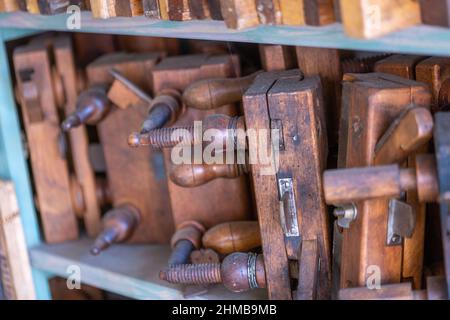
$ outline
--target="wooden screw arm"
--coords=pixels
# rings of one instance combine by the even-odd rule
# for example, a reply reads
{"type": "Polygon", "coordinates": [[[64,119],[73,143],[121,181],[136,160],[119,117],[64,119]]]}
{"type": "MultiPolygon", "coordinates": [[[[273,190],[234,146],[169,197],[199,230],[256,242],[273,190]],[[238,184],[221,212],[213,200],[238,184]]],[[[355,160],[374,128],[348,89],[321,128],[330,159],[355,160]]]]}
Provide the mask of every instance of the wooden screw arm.
{"type": "Polygon", "coordinates": [[[168,263],[169,267],[176,265],[185,264],[189,262],[190,255],[194,249],[201,249],[201,239],[206,229],[199,223],[195,221],[185,221],[177,227],[177,231],[175,233],[172,237],[171,242],[171,246],[173,250],[168,263]]]}
{"type": "Polygon", "coordinates": [[[191,284],[196,285],[221,283],[229,290],[233,292],[243,292],[251,289],[262,288],[266,288],[266,282],[263,255],[240,253],[233,253],[225,258],[221,264],[217,263],[192,265],[180,265],[160,271],[160,278],[170,283],[187,284],[191,284]]]}
{"type": "Polygon", "coordinates": [[[131,205],[126,204],[109,211],[103,218],[103,230],[96,240],[90,252],[94,255],[98,255],[109,247],[113,243],[123,242],[130,238],[137,227],[141,219],[140,218],[141,214],[138,209],[131,205]]]}
{"type": "Polygon", "coordinates": [[[197,128],[192,126],[164,128],[153,130],[144,134],[135,133],[129,136],[128,143],[131,147],[152,146],[156,148],[172,148],[178,145],[187,146],[202,143],[204,147],[208,146],[218,152],[225,151],[231,141],[236,149],[242,149],[247,148],[245,136],[238,133],[245,132],[245,121],[244,117],[231,117],[226,115],[216,114],[208,117],[204,120],[201,127],[197,128]],[[203,141],[204,133],[210,129],[214,129],[216,134],[214,136],[213,142],[203,141]]]}
{"type": "MultiPolygon", "coordinates": [[[[246,77],[229,79],[223,78],[202,80],[194,83],[184,90],[182,99],[185,106],[202,110],[209,110],[218,108],[222,106],[239,102],[245,92],[262,70],[246,77]]],[[[150,145],[158,148],[173,147],[178,144],[183,140],[185,145],[194,144],[195,136],[194,126],[175,128],[167,128],[156,130],[159,126],[147,118],[140,133],[134,133],[129,136],[129,145],[133,147],[146,146],[150,145]],[[174,134],[175,130],[179,130],[178,134],[174,134]]],[[[203,123],[203,131],[201,134],[208,129],[217,129],[222,131],[223,139],[216,137],[215,141],[220,139],[224,145],[228,136],[226,134],[228,129],[245,129],[244,118],[233,118],[223,115],[214,115],[207,118],[203,123]]],[[[154,119],[169,119],[168,111],[172,109],[172,114],[178,114],[182,106],[175,103],[178,102],[173,92],[169,94],[164,94],[155,105],[160,106],[160,109],[151,113],[154,119]],[[169,98],[163,96],[172,96],[169,104],[169,98]],[[161,107],[166,106],[164,110],[161,107]]]]}
{"type": "Polygon", "coordinates": [[[377,166],[373,167],[330,170],[325,171],[323,182],[325,199],[328,204],[341,204],[377,198],[393,198],[400,197],[402,193],[406,191],[417,190],[418,198],[420,202],[437,202],[439,195],[437,175],[435,159],[433,155],[424,154],[416,156],[416,169],[401,169],[399,165],[377,166]]]}
{"type": "Polygon", "coordinates": [[[247,89],[251,86],[254,80],[263,71],[259,71],[248,76],[240,78],[223,78],[202,80],[194,83],[185,89],[183,96],[183,102],[188,107],[203,110],[209,110],[218,108],[222,106],[239,102],[247,89]]]}
{"type": "Polygon", "coordinates": [[[433,128],[433,119],[429,109],[412,106],[396,118],[375,146],[374,167],[331,170],[325,172],[323,181],[326,201],[330,204],[341,204],[356,201],[384,197],[399,197],[403,191],[417,190],[419,201],[424,202],[436,201],[438,195],[436,165],[434,157],[430,155],[417,155],[416,160],[416,169],[402,169],[397,165],[387,165],[387,164],[404,162],[410,154],[425,144],[432,138],[433,128]]]}

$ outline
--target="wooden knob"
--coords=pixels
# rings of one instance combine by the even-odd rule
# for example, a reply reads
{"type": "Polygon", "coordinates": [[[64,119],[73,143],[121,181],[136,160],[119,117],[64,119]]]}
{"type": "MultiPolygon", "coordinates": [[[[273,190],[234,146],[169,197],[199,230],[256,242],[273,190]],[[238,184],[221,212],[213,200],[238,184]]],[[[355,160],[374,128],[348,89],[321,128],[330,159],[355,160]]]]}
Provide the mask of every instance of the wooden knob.
{"type": "Polygon", "coordinates": [[[109,211],[103,218],[103,230],[97,238],[91,250],[92,255],[97,255],[109,247],[111,244],[125,241],[132,236],[140,221],[140,217],[141,215],[138,209],[131,205],[125,204],[109,211]]]}
{"type": "Polygon", "coordinates": [[[178,91],[174,90],[168,90],[166,89],[153,99],[149,106],[149,111],[148,115],[142,125],[141,129],[141,133],[146,133],[152,130],[161,128],[165,126],[169,126],[177,120],[182,111],[182,107],[180,99],[180,95],[178,91]]]}
{"type": "Polygon", "coordinates": [[[169,258],[169,266],[184,264],[188,263],[191,253],[195,249],[199,249],[201,246],[201,239],[205,229],[201,224],[195,221],[185,221],[177,227],[177,229],[171,240],[172,252],[169,258]]]}
{"type": "Polygon", "coordinates": [[[246,164],[241,165],[235,164],[228,165],[226,164],[214,164],[210,165],[204,164],[184,164],[180,165],[174,166],[170,174],[170,180],[179,186],[190,188],[200,186],[218,178],[236,178],[248,172],[246,164]]]}
{"type": "Polygon", "coordinates": [[[406,160],[409,155],[423,145],[431,140],[433,133],[433,117],[428,109],[419,107],[411,107],[394,121],[376,145],[375,150],[374,165],[382,165],[394,163],[400,163],[406,160]]]}
{"type": "Polygon", "coordinates": [[[202,240],[204,248],[209,248],[221,254],[229,254],[233,252],[247,252],[253,249],[261,246],[261,237],[258,221],[237,221],[235,222],[231,222],[220,224],[208,230],[204,235],[202,240]]]}
{"type": "Polygon", "coordinates": [[[232,292],[242,292],[258,288],[266,288],[266,283],[265,270],[263,256],[261,255],[241,253],[233,253],[225,258],[221,266],[221,276],[223,285],[232,292]]]}
{"type": "Polygon", "coordinates": [[[256,78],[262,71],[259,71],[248,76],[240,78],[226,78],[202,80],[194,83],[185,89],[183,96],[183,101],[187,107],[204,110],[209,110],[218,108],[222,106],[239,102],[244,94],[256,78]]]}
{"type": "Polygon", "coordinates": [[[94,125],[101,121],[110,111],[111,105],[108,99],[105,88],[101,86],[97,86],[89,89],[80,94],[77,103],[76,111],[72,114],[63,122],[62,127],[65,132],[84,124],[89,124],[94,125]]]}

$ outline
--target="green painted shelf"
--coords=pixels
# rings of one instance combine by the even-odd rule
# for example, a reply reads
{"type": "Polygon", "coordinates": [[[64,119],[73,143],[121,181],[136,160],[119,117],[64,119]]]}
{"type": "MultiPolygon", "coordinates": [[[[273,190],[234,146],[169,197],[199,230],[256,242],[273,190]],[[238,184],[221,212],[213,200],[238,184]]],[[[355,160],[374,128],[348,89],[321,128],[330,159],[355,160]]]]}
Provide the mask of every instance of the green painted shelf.
{"type": "MultiPolygon", "coordinates": [[[[157,271],[165,267],[171,249],[164,246],[136,245],[137,246],[117,245],[98,257],[91,257],[88,252],[92,240],[86,239],[58,245],[46,245],[41,243],[36,213],[33,200],[31,179],[28,171],[20,133],[20,123],[14,98],[10,67],[8,60],[6,42],[33,34],[45,31],[61,31],[151,36],[224,41],[307,46],[367,51],[443,56],[450,56],[450,29],[420,25],[403,30],[378,39],[368,40],[353,39],[345,36],[341,24],[319,27],[261,26],[240,31],[228,29],[222,21],[193,21],[183,22],[152,20],[142,17],[103,20],[93,19],[90,13],[83,12],[81,18],[81,29],[69,30],[66,26],[68,15],[48,16],[33,15],[26,13],[0,13],[0,178],[13,181],[16,187],[22,221],[25,229],[27,244],[29,248],[35,283],[39,299],[50,299],[50,294],[46,278],[55,275],[68,278],[68,266],[80,266],[82,282],[132,298],[141,299],[183,299],[182,288],[159,281],[157,271]]],[[[230,293],[221,286],[215,286],[206,294],[196,299],[266,299],[266,290],[259,290],[241,294],[230,293]]]]}
{"type": "Polygon", "coordinates": [[[66,27],[68,15],[47,16],[33,15],[26,13],[6,13],[0,14],[0,28],[69,31],[118,34],[183,38],[243,42],[275,44],[321,47],[380,52],[387,51],[401,53],[444,56],[450,56],[450,29],[427,26],[415,26],[378,39],[366,40],[353,39],[345,36],[341,25],[337,24],[321,27],[261,26],[240,31],[228,29],[222,21],[188,21],[184,22],[153,20],[144,17],[124,18],[116,18],[105,20],[93,19],[89,12],[83,12],[81,17],[81,30],[70,30],[66,27]]]}
{"type": "MultiPolygon", "coordinates": [[[[81,282],[128,297],[142,300],[148,299],[183,300],[182,286],[169,284],[159,279],[159,271],[167,266],[170,250],[169,246],[151,245],[114,245],[99,256],[93,256],[88,252],[93,241],[85,238],[78,241],[55,245],[43,245],[31,248],[30,253],[31,263],[34,268],[66,278],[71,274],[67,272],[71,266],[79,266],[81,282]]],[[[267,299],[266,291],[262,289],[240,294],[231,293],[222,286],[218,285],[212,287],[207,294],[195,298],[195,299],[228,300],[244,300],[267,299]]]]}

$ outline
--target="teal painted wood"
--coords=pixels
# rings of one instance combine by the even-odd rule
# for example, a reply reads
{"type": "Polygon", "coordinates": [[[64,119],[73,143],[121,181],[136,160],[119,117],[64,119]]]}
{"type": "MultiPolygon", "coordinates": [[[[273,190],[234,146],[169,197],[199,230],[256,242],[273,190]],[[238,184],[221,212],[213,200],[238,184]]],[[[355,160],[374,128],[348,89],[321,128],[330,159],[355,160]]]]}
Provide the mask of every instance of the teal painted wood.
{"type": "Polygon", "coordinates": [[[222,21],[188,21],[184,22],[153,20],[144,17],[126,18],[117,18],[105,20],[93,19],[89,12],[83,12],[81,16],[81,30],[68,30],[66,25],[68,16],[64,15],[51,16],[31,15],[27,13],[6,13],[0,14],[0,28],[14,28],[104,33],[169,37],[259,43],[263,43],[347,49],[381,52],[387,51],[401,53],[444,56],[450,56],[450,29],[427,26],[415,26],[378,39],[368,40],[353,39],[345,36],[341,25],[337,24],[321,27],[263,26],[239,31],[227,29],[222,21]]]}
{"type": "MultiPolygon", "coordinates": [[[[99,256],[93,256],[88,252],[94,240],[82,239],[77,241],[54,245],[44,245],[31,249],[30,256],[33,267],[51,272],[62,277],[68,277],[76,274],[71,272],[78,270],[81,282],[112,292],[135,299],[147,300],[152,299],[176,300],[183,299],[181,288],[183,287],[169,284],[159,279],[159,271],[167,266],[171,247],[158,245],[114,245],[99,256]]],[[[266,291],[262,289],[240,294],[230,293],[223,286],[219,285],[214,287],[206,294],[195,299],[210,299],[214,300],[229,299],[267,299],[266,291]]]]}
{"type": "Polygon", "coordinates": [[[3,41],[9,41],[34,35],[43,32],[39,30],[23,29],[17,29],[9,28],[5,30],[3,37],[3,41]]]}
{"type": "MultiPolygon", "coordinates": [[[[13,93],[13,89],[5,44],[5,39],[9,39],[14,38],[20,34],[16,31],[0,30],[0,139],[0,178],[13,181],[18,201],[24,231],[28,248],[41,244],[37,217],[34,205],[30,179],[24,153],[18,115],[13,93]]],[[[47,280],[47,275],[40,271],[33,269],[33,275],[38,299],[50,299],[50,293],[47,280]]],[[[23,36],[26,33],[20,32],[23,36]]]]}

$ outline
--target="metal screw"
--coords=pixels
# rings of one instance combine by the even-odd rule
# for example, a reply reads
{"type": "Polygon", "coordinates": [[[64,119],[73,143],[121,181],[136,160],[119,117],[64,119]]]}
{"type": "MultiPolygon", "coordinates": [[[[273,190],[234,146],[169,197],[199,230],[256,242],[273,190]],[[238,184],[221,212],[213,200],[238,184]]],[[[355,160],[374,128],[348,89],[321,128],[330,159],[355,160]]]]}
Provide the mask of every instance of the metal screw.
{"type": "Polygon", "coordinates": [[[129,146],[133,147],[148,146],[152,146],[156,148],[171,148],[176,146],[181,143],[188,145],[193,144],[194,126],[189,126],[185,127],[167,128],[156,129],[146,133],[134,133],[129,136],[128,142],[129,146]]]}
{"type": "Polygon", "coordinates": [[[170,283],[187,284],[213,284],[222,282],[221,269],[221,264],[215,263],[213,264],[196,264],[176,265],[169,268],[160,272],[160,279],[166,281],[170,283]]]}
{"type": "Polygon", "coordinates": [[[393,235],[391,238],[391,243],[396,243],[400,242],[401,238],[401,237],[397,235],[393,235]]]}

